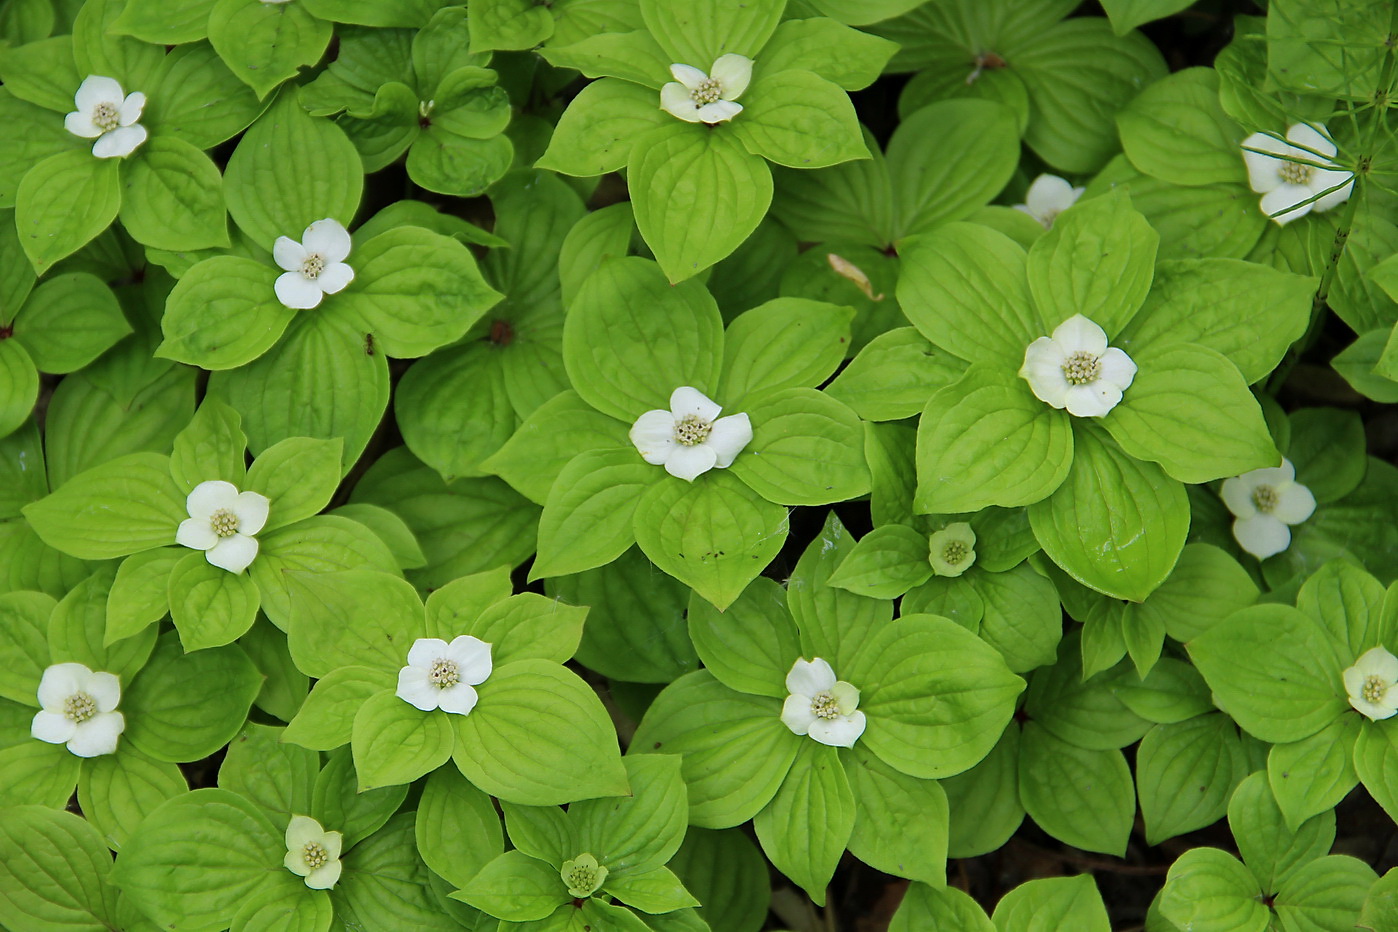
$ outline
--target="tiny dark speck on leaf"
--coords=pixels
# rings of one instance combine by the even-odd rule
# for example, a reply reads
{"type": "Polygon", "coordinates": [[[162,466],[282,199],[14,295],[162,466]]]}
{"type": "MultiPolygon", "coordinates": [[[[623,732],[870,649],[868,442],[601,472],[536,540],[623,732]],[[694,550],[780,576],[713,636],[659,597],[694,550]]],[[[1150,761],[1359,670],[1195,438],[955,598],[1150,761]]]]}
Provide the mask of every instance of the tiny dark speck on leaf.
{"type": "Polygon", "coordinates": [[[653,745],[653,750],[657,750],[662,746],[662,742],[655,742],[653,745]]]}

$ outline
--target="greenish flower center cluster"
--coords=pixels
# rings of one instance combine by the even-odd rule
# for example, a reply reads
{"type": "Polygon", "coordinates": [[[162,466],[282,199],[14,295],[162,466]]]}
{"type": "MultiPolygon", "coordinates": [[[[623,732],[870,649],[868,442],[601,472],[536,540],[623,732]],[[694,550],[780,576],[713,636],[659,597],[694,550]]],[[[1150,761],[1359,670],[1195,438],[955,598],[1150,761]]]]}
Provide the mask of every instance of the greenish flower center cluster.
{"type": "Polygon", "coordinates": [[[1285,161],[1279,169],[1279,174],[1285,182],[1295,185],[1305,185],[1309,183],[1314,172],[1313,166],[1302,164],[1297,162],[1285,161]]]}
{"type": "Polygon", "coordinates": [[[457,685],[460,681],[460,673],[458,663],[449,659],[438,659],[433,661],[428,674],[429,681],[443,689],[457,685]]]}
{"type": "Polygon", "coordinates": [[[956,540],[952,540],[947,543],[943,551],[943,560],[950,565],[956,565],[962,562],[966,557],[969,552],[969,548],[964,541],[956,540]]]}
{"type": "Polygon", "coordinates": [[[1094,382],[1100,377],[1101,371],[1100,357],[1086,351],[1077,351],[1068,357],[1061,367],[1066,380],[1073,385],[1085,385],[1094,382]]]}
{"type": "Polygon", "coordinates": [[[301,268],[301,272],[304,277],[309,280],[316,280],[326,266],[326,261],[323,255],[319,253],[312,253],[303,260],[301,268]]]}
{"type": "Polygon", "coordinates": [[[1252,492],[1252,501],[1257,510],[1265,514],[1273,511],[1278,503],[1278,494],[1272,486],[1266,485],[1260,485],[1252,492]]]}
{"type": "Polygon", "coordinates": [[[1361,691],[1363,699],[1367,702],[1377,704],[1381,702],[1387,689],[1388,685],[1382,677],[1375,675],[1370,675],[1365,678],[1361,691]]]}
{"type": "Polygon", "coordinates": [[[840,715],[837,699],[828,692],[821,692],[813,696],[811,702],[811,712],[818,718],[825,720],[833,720],[840,715]]]}
{"type": "Polygon", "coordinates": [[[64,716],[76,724],[81,724],[93,718],[97,712],[96,703],[92,696],[85,692],[77,692],[64,699],[64,716]]]}
{"type": "Polygon", "coordinates": [[[118,110],[114,104],[107,102],[103,102],[96,105],[92,113],[91,120],[94,125],[106,133],[119,127],[120,121],[118,110]]]}
{"type": "Polygon", "coordinates": [[[324,865],[328,860],[328,853],[320,843],[312,841],[305,844],[302,852],[304,861],[309,868],[316,869],[324,865]]]}
{"type": "Polygon", "coordinates": [[[712,424],[696,415],[688,414],[679,419],[675,424],[674,431],[674,439],[677,443],[687,446],[693,446],[704,442],[708,437],[712,428],[712,424]]]}
{"type": "Polygon", "coordinates": [[[699,83],[690,93],[691,99],[700,106],[713,103],[721,99],[722,87],[719,81],[711,77],[699,83]]]}
{"type": "Polygon", "coordinates": [[[239,527],[239,519],[230,509],[219,509],[210,516],[210,526],[219,538],[228,538],[237,534],[239,527]]]}

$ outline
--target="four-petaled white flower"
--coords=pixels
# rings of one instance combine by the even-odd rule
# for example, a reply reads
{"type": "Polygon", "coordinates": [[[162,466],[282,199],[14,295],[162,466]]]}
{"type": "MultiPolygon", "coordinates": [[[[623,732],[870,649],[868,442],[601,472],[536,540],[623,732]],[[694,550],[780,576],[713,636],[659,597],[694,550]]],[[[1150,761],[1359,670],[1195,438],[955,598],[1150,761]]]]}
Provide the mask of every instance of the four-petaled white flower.
{"type": "Polygon", "coordinates": [[[752,60],[735,52],[719,56],[708,74],[690,64],[673,63],[669,68],[675,81],[667,83],[660,89],[661,108],[683,121],[713,124],[730,120],[744,109],[735,100],[747,89],[752,73],[752,60]]]}
{"type": "Polygon", "coordinates": [[[259,545],[254,536],[264,527],[269,514],[270,500],[260,493],[249,491],[240,493],[232,483],[222,480],[209,480],[199,484],[188,495],[186,505],[189,518],[181,522],[176,533],[176,543],[205,552],[207,562],[233,573],[241,573],[257,556],[259,545]]]}
{"type": "Polygon", "coordinates": [[[1343,671],[1342,678],[1351,706],[1371,720],[1387,719],[1398,713],[1398,658],[1381,646],[1372,648],[1357,659],[1354,665],[1343,671]]]}
{"type": "Polygon", "coordinates": [[[137,122],[141,116],[146,100],[144,93],[136,92],[127,95],[118,81],[110,77],[90,75],[81,83],[74,97],[76,110],[67,114],[64,121],[65,129],[79,137],[96,140],[91,153],[98,158],[124,157],[130,154],[148,138],[148,131],[137,122]]]}
{"type": "Polygon", "coordinates": [[[1241,142],[1251,190],[1263,195],[1260,202],[1261,210],[1279,224],[1285,224],[1312,211],[1324,212],[1347,200],[1353,189],[1353,173],[1340,170],[1332,160],[1338,149],[1319,126],[1298,122],[1288,128],[1285,142],[1264,133],[1254,133],[1241,142]]]}
{"type": "Polygon", "coordinates": [[[976,557],[974,549],[977,537],[970,525],[964,522],[955,522],[930,536],[929,541],[929,561],[936,576],[957,577],[961,575],[974,564],[976,557]]]}
{"type": "Polygon", "coordinates": [[[95,672],[81,663],[65,662],[46,667],[36,693],[43,710],[35,714],[31,727],[32,737],[53,744],[65,744],[72,754],[86,758],[114,753],[125,724],[124,716],[116,710],[121,694],[118,676],[109,672],[95,672]]]}
{"type": "Polygon", "coordinates": [[[601,888],[609,873],[608,868],[600,864],[591,853],[582,853],[575,858],[564,862],[560,871],[560,876],[567,888],[570,896],[581,899],[591,896],[601,888]]]}
{"type": "Polygon", "coordinates": [[[455,714],[469,714],[477,704],[478,694],[474,687],[484,683],[492,671],[491,645],[471,635],[460,635],[449,643],[439,638],[418,638],[407,655],[408,664],[400,669],[396,695],[422,711],[438,709],[455,714]]]}
{"type": "Polygon", "coordinates": [[[837,747],[852,747],[865,730],[866,714],[857,710],[860,691],[848,682],[838,681],[830,663],[819,657],[811,661],[798,658],[785,680],[789,694],[783,705],[781,720],[796,735],[807,735],[822,744],[837,747]]]}
{"type": "Polygon", "coordinates": [[[693,387],[681,386],[672,392],[669,411],[658,409],[648,411],[638,417],[629,433],[629,438],[646,462],[663,466],[671,476],[690,481],[712,468],[727,468],[753,438],[751,422],[746,412],[719,418],[722,408],[693,387]]]}
{"type": "Polygon", "coordinates": [[[1068,318],[1055,329],[1051,337],[1039,337],[1026,348],[1024,363],[1018,374],[1027,381],[1035,396],[1055,408],[1067,410],[1069,414],[1079,417],[1103,417],[1121,400],[1124,391],[1133,381],[1138,368],[1125,352],[1118,348],[1109,347],[1105,330],[1080,314],[1068,318]]]}
{"type": "Polygon", "coordinates": [[[1243,549],[1260,560],[1281,552],[1289,546],[1291,538],[1289,526],[1301,523],[1311,516],[1316,506],[1315,498],[1307,487],[1295,482],[1294,465],[1284,458],[1281,466],[1254,470],[1223,481],[1220,493],[1223,501],[1236,518],[1233,527],[1234,537],[1243,549]]]}
{"type": "Polygon", "coordinates": [[[342,869],[340,859],[343,837],[340,831],[326,831],[316,819],[302,815],[293,815],[285,832],[286,854],[283,861],[285,868],[304,879],[305,885],[313,889],[331,889],[340,878],[342,869]]]}
{"type": "Polygon", "coordinates": [[[332,217],[312,222],[305,230],[300,243],[287,236],[279,236],[273,245],[273,257],[278,266],[286,271],[276,279],[274,289],[278,300],[289,309],[309,309],[317,307],[325,294],[334,294],[346,287],[354,278],[353,269],[343,261],[351,251],[351,237],[343,225],[332,217]]]}
{"type": "Polygon", "coordinates": [[[1085,187],[1075,187],[1062,177],[1045,173],[1037,176],[1026,192],[1026,202],[1013,207],[1035,218],[1046,229],[1051,228],[1058,214],[1072,206],[1084,192],[1085,187]]]}

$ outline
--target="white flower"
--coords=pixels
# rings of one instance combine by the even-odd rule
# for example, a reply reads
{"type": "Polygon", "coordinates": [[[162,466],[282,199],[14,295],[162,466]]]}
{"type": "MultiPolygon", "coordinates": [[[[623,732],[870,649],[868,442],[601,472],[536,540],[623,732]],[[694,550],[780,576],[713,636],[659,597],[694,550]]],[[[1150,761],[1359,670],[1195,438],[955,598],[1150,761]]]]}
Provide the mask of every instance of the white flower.
{"type": "Polygon", "coordinates": [[[961,575],[974,564],[976,557],[974,549],[976,538],[974,531],[967,522],[955,522],[930,536],[929,543],[929,561],[936,576],[957,577],[961,575]]]}
{"type": "Polygon", "coordinates": [[[1067,410],[1069,414],[1080,417],[1103,417],[1121,400],[1123,392],[1133,381],[1138,368],[1125,352],[1118,348],[1108,348],[1105,330],[1081,315],[1074,315],[1055,328],[1051,337],[1039,337],[1026,348],[1024,363],[1018,374],[1027,381],[1036,397],[1055,408],[1067,410]]]}
{"type": "Polygon", "coordinates": [[[82,138],[97,139],[92,148],[93,155],[99,158],[125,157],[131,153],[148,138],[147,130],[137,122],[141,116],[146,100],[144,93],[136,92],[126,95],[119,82],[110,77],[90,75],[81,84],[74,97],[76,110],[65,115],[64,125],[68,131],[82,138]]]}
{"type": "Polygon", "coordinates": [[[261,530],[267,521],[270,504],[268,497],[256,492],[240,492],[233,484],[222,480],[209,480],[199,484],[188,495],[186,505],[189,518],[181,522],[176,533],[176,543],[194,549],[205,551],[208,563],[234,573],[240,573],[257,557],[259,542],[252,536],[261,530]]]}
{"type": "Polygon", "coordinates": [[[584,853],[564,862],[560,871],[560,876],[567,888],[570,896],[578,899],[589,897],[601,888],[609,872],[607,867],[601,865],[591,853],[584,853]]]}
{"type": "Polygon", "coordinates": [[[400,669],[396,695],[422,711],[438,709],[455,714],[469,714],[477,704],[478,694],[474,687],[483,683],[492,673],[491,645],[473,636],[461,634],[449,643],[439,638],[420,638],[415,641],[407,656],[408,665],[400,669]]]}
{"type": "Polygon", "coordinates": [[[277,278],[274,287],[278,300],[287,307],[295,309],[309,309],[317,307],[325,294],[338,293],[354,279],[353,269],[343,261],[351,252],[351,238],[345,227],[333,218],[325,218],[314,222],[306,228],[300,243],[286,236],[279,236],[273,246],[273,259],[285,272],[277,278]]]}
{"type": "Polygon", "coordinates": [[[341,832],[333,831],[327,832],[316,819],[302,815],[293,815],[285,832],[286,854],[283,861],[285,868],[304,879],[305,885],[313,889],[331,889],[341,877],[342,865],[339,859],[341,854],[343,837],[341,832]]]}
{"type": "Polygon", "coordinates": [[[669,67],[675,81],[663,85],[660,94],[662,108],[683,121],[713,124],[730,120],[744,109],[736,100],[746,89],[751,79],[753,61],[746,57],[732,52],[721,56],[716,60],[708,74],[688,64],[674,63],[669,67]]]}
{"type": "Polygon", "coordinates": [[[1084,192],[1085,188],[1072,186],[1065,178],[1051,174],[1040,174],[1032,183],[1026,193],[1026,203],[1013,205],[1015,209],[1025,212],[1036,219],[1046,229],[1051,228],[1058,214],[1072,206],[1084,192]]]}
{"type": "Polygon", "coordinates": [[[1242,141],[1243,154],[1252,190],[1263,195],[1260,202],[1261,210],[1279,224],[1285,224],[1312,211],[1323,212],[1347,200],[1353,189],[1352,172],[1331,170],[1338,166],[1330,159],[1338,152],[1335,144],[1323,133],[1323,127],[1297,122],[1288,129],[1285,142],[1263,133],[1254,133],[1242,141]],[[1343,185],[1309,203],[1303,203],[1337,185],[1343,185]]]}
{"type": "Polygon", "coordinates": [[[860,691],[847,682],[838,681],[829,663],[818,657],[811,661],[797,659],[785,680],[789,692],[781,713],[781,720],[796,735],[807,735],[822,744],[838,747],[852,747],[865,730],[866,718],[863,712],[857,711],[860,691]]]}
{"type": "Polygon", "coordinates": [[[727,468],[752,439],[752,426],[746,413],[719,418],[722,408],[693,387],[683,386],[672,391],[669,411],[657,409],[646,412],[636,419],[628,437],[647,463],[664,466],[671,476],[690,481],[712,468],[727,468]]]}
{"type": "Polygon", "coordinates": [[[1316,506],[1315,498],[1308,488],[1294,481],[1295,473],[1291,461],[1284,459],[1280,467],[1258,469],[1223,481],[1220,493],[1223,501],[1236,518],[1232,532],[1242,548],[1260,560],[1281,552],[1289,546],[1291,535],[1288,526],[1301,523],[1311,516],[1316,506]]]}
{"type": "Polygon", "coordinates": [[[1388,719],[1398,713],[1398,658],[1381,646],[1372,648],[1359,657],[1354,664],[1343,672],[1342,677],[1350,704],[1358,711],[1372,720],[1388,719]]]}
{"type": "Polygon", "coordinates": [[[43,710],[35,714],[31,727],[32,737],[53,744],[65,744],[72,754],[85,758],[114,753],[125,725],[124,716],[115,710],[120,701],[121,691],[118,676],[109,672],[95,672],[81,663],[65,662],[46,667],[36,694],[43,710]]]}

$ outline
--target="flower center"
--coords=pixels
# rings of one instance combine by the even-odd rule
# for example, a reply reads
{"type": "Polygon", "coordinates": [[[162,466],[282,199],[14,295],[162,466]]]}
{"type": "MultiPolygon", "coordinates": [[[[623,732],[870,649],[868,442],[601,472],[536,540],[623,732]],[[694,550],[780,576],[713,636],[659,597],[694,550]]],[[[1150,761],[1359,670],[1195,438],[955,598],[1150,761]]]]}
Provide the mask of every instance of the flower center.
{"type": "Polygon", "coordinates": [[[951,540],[944,546],[942,557],[947,564],[954,566],[960,563],[965,559],[969,552],[969,548],[963,541],[957,540],[951,540]]]}
{"type": "Polygon", "coordinates": [[[301,274],[308,280],[316,280],[326,266],[326,261],[323,255],[319,253],[310,253],[303,261],[301,267],[301,274]]]}
{"type": "Polygon", "coordinates": [[[1283,181],[1295,185],[1305,185],[1309,183],[1314,171],[1314,167],[1296,162],[1284,161],[1278,171],[1283,181]]]}
{"type": "Polygon", "coordinates": [[[460,681],[459,666],[455,661],[443,658],[435,659],[429,669],[428,678],[430,682],[444,689],[457,685],[460,681]]]}
{"type": "Polygon", "coordinates": [[[92,696],[85,692],[78,692],[67,697],[64,702],[64,716],[76,724],[81,724],[93,718],[97,713],[96,703],[92,696]]]}
{"type": "Polygon", "coordinates": [[[1262,513],[1271,513],[1278,503],[1278,494],[1272,486],[1266,485],[1260,485],[1252,492],[1252,501],[1257,510],[1262,513]]]}
{"type": "Polygon", "coordinates": [[[1086,351],[1079,350],[1070,355],[1061,366],[1063,374],[1069,383],[1076,386],[1089,384],[1096,381],[1100,377],[1101,371],[1100,357],[1086,351]]]}
{"type": "Polygon", "coordinates": [[[238,517],[228,509],[219,509],[210,516],[210,524],[212,529],[219,538],[228,538],[237,535],[240,523],[238,517]]]}
{"type": "Polygon", "coordinates": [[[120,121],[118,110],[115,104],[108,102],[101,102],[94,107],[91,118],[94,125],[104,132],[108,132],[118,128],[120,121]]]}
{"type": "Polygon", "coordinates": [[[696,104],[701,106],[713,103],[720,99],[723,89],[721,83],[713,77],[707,77],[690,92],[690,97],[696,104]]]}
{"type": "Polygon", "coordinates": [[[811,698],[811,713],[821,720],[833,720],[840,715],[837,699],[828,692],[820,692],[811,698]]]}
{"type": "Polygon", "coordinates": [[[707,439],[712,429],[712,424],[696,415],[688,414],[681,418],[675,423],[673,436],[676,442],[686,446],[698,445],[707,439]]]}
{"type": "Polygon", "coordinates": [[[1361,692],[1363,699],[1367,702],[1374,704],[1379,704],[1387,690],[1389,684],[1381,677],[1377,675],[1369,675],[1364,681],[1361,692]]]}
{"type": "Polygon", "coordinates": [[[303,847],[303,859],[307,867],[314,870],[324,865],[328,860],[328,853],[320,843],[315,841],[309,841],[303,847]]]}

